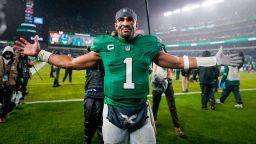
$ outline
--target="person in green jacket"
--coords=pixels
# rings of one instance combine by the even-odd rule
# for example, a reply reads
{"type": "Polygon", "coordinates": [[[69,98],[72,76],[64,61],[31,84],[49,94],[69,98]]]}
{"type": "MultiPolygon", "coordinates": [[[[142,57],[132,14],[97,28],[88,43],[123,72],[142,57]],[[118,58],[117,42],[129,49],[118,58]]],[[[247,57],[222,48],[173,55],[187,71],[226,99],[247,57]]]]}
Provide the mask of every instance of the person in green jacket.
{"type": "MultiPolygon", "coordinates": [[[[225,66],[224,68],[224,72],[220,83],[220,87],[223,88],[223,91],[220,98],[215,101],[218,103],[224,103],[224,102],[232,91],[233,93],[237,104],[233,106],[235,106],[237,108],[243,108],[243,103],[240,92],[240,77],[239,70],[242,66],[242,63],[241,65],[237,67],[238,66],[225,66]]],[[[241,52],[238,54],[242,57],[244,57],[243,52],[241,52]]]]}

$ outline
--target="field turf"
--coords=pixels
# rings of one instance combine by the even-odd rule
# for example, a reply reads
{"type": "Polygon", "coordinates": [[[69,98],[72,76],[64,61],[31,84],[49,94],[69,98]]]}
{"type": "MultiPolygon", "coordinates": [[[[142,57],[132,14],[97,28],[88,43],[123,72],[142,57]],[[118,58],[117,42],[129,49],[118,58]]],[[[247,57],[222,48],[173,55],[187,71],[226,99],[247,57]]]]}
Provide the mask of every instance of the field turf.
{"type": "MultiPolygon", "coordinates": [[[[38,71],[43,79],[42,81],[35,73],[29,83],[28,87],[29,93],[26,98],[26,104],[22,105],[21,109],[17,109],[8,115],[7,123],[0,124],[0,144],[83,144],[83,106],[85,71],[73,71],[73,80],[70,85],[67,78],[63,86],[52,88],[53,79],[49,77],[50,66],[48,64],[38,71]],[[78,100],[76,101],[39,103],[29,104],[29,102],[42,101],[65,100],[78,100]]],[[[176,93],[176,104],[182,128],[187,136],[187,138],[183,139],[176,136],[174,130],[165,98],[163,97],[160,105],[157,125],[157,144],[171,144],[175,143],[182,144],[202,144],[215,143],[232,144],[241,143],[245,144],[255,143],[256,139],[256,111],[256,73],[249,73],[241,72],[241,93],[244,104],[244,109],[238,109],[234,108],[235,101],[232,93],[224,104],[216,104],[216,111],[208,110],[201,110],[200,97],[200,93],[192,94],[185,94],[181,93],[181,80],[174,80],[174,89],[176,93]]],[[[198,82],[190,82],[190,92],[199,92],[200,90],[198,82]]],[[[60,83],[64,74],[64,69],[61,69],[60,83]]],[[[221,90],[215,94],[216,99],[220,97],[221,90]]],[[[98,143],[95,137],[93,143],[98,143]]],[[[151,102],[151,95],[149,99],[151,102]]]]}

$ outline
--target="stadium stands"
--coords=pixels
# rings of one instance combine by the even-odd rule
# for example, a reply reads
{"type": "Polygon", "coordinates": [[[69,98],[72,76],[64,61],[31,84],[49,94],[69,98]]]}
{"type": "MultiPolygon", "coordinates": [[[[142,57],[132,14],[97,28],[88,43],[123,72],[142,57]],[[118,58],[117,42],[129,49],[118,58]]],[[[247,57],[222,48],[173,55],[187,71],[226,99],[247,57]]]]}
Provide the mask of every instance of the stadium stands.
{"type": "Polygon", "coordinates": [[[220,4],[214,7],[204,8],[199,9],[185,13],[181,13],[162,18],[160,23],[153,25],[154,34],[155,34],[162,39],[163,43],[167,44],[168,51],[176,55],[181,56],[185,54],[192,56],[199,56],[203,50],[207,50],[214,51],[211,53],[216,53],[220,46],[224,46],[225,50],[230,52],[243,50],[245,53],[245,55],[249,55],[256,59],[256,45],[255,41],[256,33],[256,9],[254,8],[256,1],[250,0],[238,1],[240,0],[230,0],[220,4]]]}

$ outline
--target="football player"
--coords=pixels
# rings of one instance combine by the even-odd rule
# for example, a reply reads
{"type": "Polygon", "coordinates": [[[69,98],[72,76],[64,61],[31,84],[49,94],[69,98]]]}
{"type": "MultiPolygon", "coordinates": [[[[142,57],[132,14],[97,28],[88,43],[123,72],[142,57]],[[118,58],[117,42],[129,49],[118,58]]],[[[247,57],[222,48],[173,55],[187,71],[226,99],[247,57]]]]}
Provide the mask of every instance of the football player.
{"type": "Polygon", "coordinates": [[[150,109],[147,103],[147,96],[149,92],[149,68],[152,62],[154,62],[160,66],[175,69],[175,68],[184,69],[195,68],[199,66],[226,65],[239,65],[241,58],[236,55],[224,55],[221,50],[214,57],[178,57],[162,52],[161,51],[164,46],[157,37],[150,35],[134,35],[137,27],[137,15],[131,8],[122,8],[116,13],[115,20],[115,29],[119,36],[115,38],[109,35],[99,36],[95,38],[90,53],[74,58],[64,55],[56,55],[41,49],[37,35],[33,44],[20,37],[20,41],[15,41],[15,48],[22,54],[33,56],[37,55],[43,60],[51,64],[61,67],[75,69],[85,69],[96,65],[96,63],[102,59],[105,72],[104,81],[104,94],[103,123],[102,131],[103,133],[103,139],[105,143],[139,143],[141,144],[156,143],[155,131],[151,121],[152,115],[148,114],[150,109]]]}

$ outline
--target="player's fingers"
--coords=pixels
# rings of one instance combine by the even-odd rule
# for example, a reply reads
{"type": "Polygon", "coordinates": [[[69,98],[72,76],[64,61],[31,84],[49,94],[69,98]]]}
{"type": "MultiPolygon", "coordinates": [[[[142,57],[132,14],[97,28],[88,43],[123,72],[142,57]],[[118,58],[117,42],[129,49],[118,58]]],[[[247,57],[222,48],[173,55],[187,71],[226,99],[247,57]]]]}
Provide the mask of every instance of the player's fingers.
{"type": "Polygon", "coordinates": [[[25,44],[30,44],[28,41],[21,37],[20,40],[25,44]]]}
{"type": "Polygon", "coordinates": [[[241,57],[234,57],[233,56],[232,61],[240,60],[243,60],[243,58],[241,57]]]}
{"type": "Polygon", "coordinates": [[[37,35],[35,35],[34,40],[34,42],[38,42],[39,36],[37,35]]]}
{"type": "Polygon", "coordinates": [[[25,44],[17,40],[16,39],[15,44],[19,45],[23,47],[25,47],[25,44]]]}
{"type": "Polygon", "coordinates": [[[231,62],[228,64],[226,65],[233,66],[238,66],[240,64],[231,62]]]}
{"type": "Polygon", "coordinates": [[[236,66],[238,66],[242,64],[242,60],[235,60],[237,61],[233,61],[232,60],[231,65],[236,66]]]}
{"type": "Polygon", "coordinates": [[[25,49],[21,46],[16,44],[15,43],[14,48],[19,51],[25,49]]]}
{"type": "Polygon", "coordinates": [[[244,61],[240,59],[241,60],[235,60],[231,62],[238,63],[242,63],[244,61]]]}
{"type": "Polygon", "coordinates": [[[230,64],[230,66],[237,67],[240,65],[238,64],[230,64]]]}
{"type": "Polygon", "coordinates": [[[233,57],[240,57],[239,54],[231,54],[228,56],[233,57]]]}

